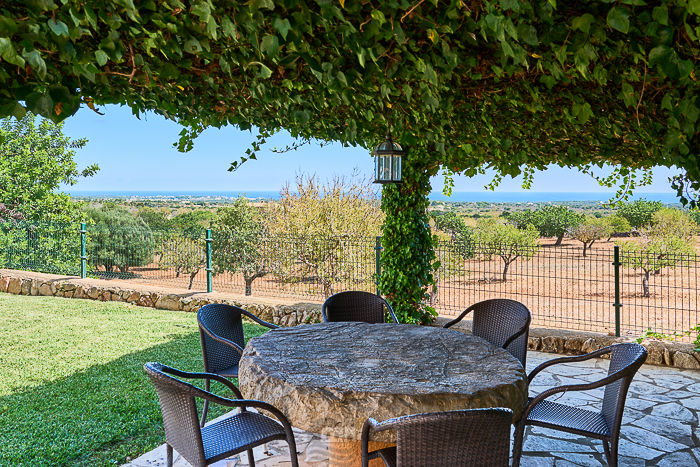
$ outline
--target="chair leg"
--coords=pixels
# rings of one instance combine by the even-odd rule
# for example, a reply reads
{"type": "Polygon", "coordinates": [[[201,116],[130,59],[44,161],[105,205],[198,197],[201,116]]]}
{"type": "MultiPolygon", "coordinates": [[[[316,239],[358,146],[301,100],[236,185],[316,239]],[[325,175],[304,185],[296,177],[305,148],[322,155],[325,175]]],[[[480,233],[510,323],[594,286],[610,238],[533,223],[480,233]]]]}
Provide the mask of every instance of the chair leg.
{"type": "Polygon", "coordinates": [[[173,463],[173,450],[172,446],[166,443],[166,467],[172,467],[173,463]]]}
{"type": "Polygon", "coordinates": [[[290,441],[289,437],[287,440],[290,454],[291,466],[292,467],[298,467],[298,461],[297,450],[295,439],[293,435],[292,436],[290,441]]]}
{"type": "MultiPolygon", "coordinates": [[[[204,403],[201,418],[200,427],[204,427],[206,420],[208,412],[209,401],[204,399],[204,403]]],[[[210,381],[209,379],[205,379],[205,389],[206,391],[210,391],[210,381]]]]}
{"type": "Polygon", "coordinates": [[[521,458],[524,439],[524,434],[526,427],[525,423],[520,422],[515,425],[514,441],[513,446],[513,456],[512,467],[519,467],[521,458]]]}
{"type": "Polygon", "coordinates": [[[247,452],[247,454],[249,462],[249,466],[251,467],[255,467],[255,463],[253,451],[252,449],[248,449],[247,452]]]}
{"type": "Polygon", "coordinates": [[[609,467],[617,467],[617,445],[614,441],[610,443],[605,439],[603,439],[603,444],[605,456],[609,467]]]}

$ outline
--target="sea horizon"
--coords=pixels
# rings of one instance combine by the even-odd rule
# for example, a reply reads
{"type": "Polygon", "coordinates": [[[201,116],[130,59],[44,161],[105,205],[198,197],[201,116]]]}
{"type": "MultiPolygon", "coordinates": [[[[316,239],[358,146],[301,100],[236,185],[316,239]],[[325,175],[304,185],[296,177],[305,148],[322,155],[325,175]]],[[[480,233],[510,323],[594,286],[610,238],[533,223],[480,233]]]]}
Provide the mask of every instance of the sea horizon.
{"type": "MultiPolygon", "coordinates": [[[[511,192],[487,192],[453,192],[449,198],[440,192],[434,192],[429,195],[430,201],[465,202],[517,203],[564,202],[582,201],[593,202],[606,202],[615,196],[615,192],[531,192],[527,191],[511,192]]],[[[64,190],[73,197],[80,198],[194,198],[202,197],[228,199],[242,196],[251,199],[279,199],[279,191],[207,191],[185,190],[174,191],[138,190],[97,190],[93,191],[79,190],[64,190]]],[[[634,193],[629,200],[644,199],[655,201],[660,201],[665,204],[679,203],[678,199],[674,193],[634,193]]]]}

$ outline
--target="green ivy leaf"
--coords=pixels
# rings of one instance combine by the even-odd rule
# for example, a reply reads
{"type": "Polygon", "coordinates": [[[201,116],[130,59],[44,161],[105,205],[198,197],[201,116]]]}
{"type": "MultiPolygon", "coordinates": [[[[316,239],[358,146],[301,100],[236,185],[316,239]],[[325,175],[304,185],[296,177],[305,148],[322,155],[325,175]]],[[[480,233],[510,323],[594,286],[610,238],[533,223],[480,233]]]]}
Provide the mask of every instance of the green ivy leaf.
{"type": "Polygon", "coordinates": [[[534,46],[538,46],[539,42],[537,36],[537,31],[535,27],[531,25],[524,24],[520,24],[517,29],[518,37],[523,40],[529,45],[534,46]]]}
{"type": "Polygon", "coordinates": [[[12,43],[11,43],[10,39],[0,37],[0,56],[6,61],[14,65],[21,67],[25,66],[25,60],[17,54],[12,43]]]}
{"type": "Polygon", "coordinates": [[[61,36],[69,36],[69,30],[67,26],[64,22],[57,20],[53,19],[49,19],[48,22],[49,27],[56,35],[61,36]]]}
{"type": "Polygon", "coordinates": [[[24,57],[39,78],[43,80],[46,75],[46,65],[40,53],[37,49],[32,51],[24,54],[24,57]]]}
{"type": "Polygon", "coordinates": [[[109,61],[109,56],[103,51],[98,49],[95,53],[95,57],[98,64],[98,65],[103,66],[109,61]]]}
{"type": "Polygon", "coordinates": [[[405,34],[398,21],[395,21],[393,27],[393,32],[397,42],[400,45],[404,44],[406,38],[405,34]]]}
{"type": "Polygon", "coordinates": [[[277,36],[273,35],[267,35],[263,37],[261,45],[261,50],[265,53],[272,58],[278,54],[279,50],[279,42],[277,36]]]}
{"type": "Polygon", "coordinates": [[[371,17],[379,22],[380,25],[386,23],[386,19],[384,13],[381,11],[377,9],[373,9],[371,13],[371,17]]]}
{"type": "Polygon", "coordinates": [[[670,78],[675,79],[684,78],[690,75],[690,74],[693,69],[692,61],[682,61],[674,49],[666,46],[657,46],[649,52],[649,65],[652,66],[659,64],[663,72],[670,78]]]}
{"type": "Polygon", "coordinates": [[[607,18],[607,24],[612,28],[626,34],[629,32],[629,26],[630,24],[629,19],[631,12],[628,8],[624,7],[616,6],[611,9],[608,13],[607,18]]]}
{"type": "Polygon", "coordinates": [[[572,29],[576,30],[580,30],[585,33],[588,33],[590,30],[590,26],[595,23],[595,18],[590,14],[587,13],[582,16],[573,18],[572,21],[572,29]]]}
{"type": "Polygon", "coordinates": [[[696,15],[700,15],[700,0],[688,0],[687,3],[687,7],[686,7],[688,11],[689,12],[696,15]]]}
{"type": "Polygon", "coordinates": [[[288,32],[292,29],[291,25],[288,19],[276,18],[272,26],[280,33],[282,37],[286,40],[288,32]]]}
{"type": "Polygon", "coordinates": [[[654,7],[652,14],[652,18],[659,23],[663,25],[668,25],[668,8],[665,3],[660,6],[654,7]]]}
{"type": "Polygon", "coordinates": [[[192,8],[192,13],[197,16],[198,16],[201,22],[207,23],[211,15],[211,10],[208,4],[204,2],[197,2],[192,8]]]}

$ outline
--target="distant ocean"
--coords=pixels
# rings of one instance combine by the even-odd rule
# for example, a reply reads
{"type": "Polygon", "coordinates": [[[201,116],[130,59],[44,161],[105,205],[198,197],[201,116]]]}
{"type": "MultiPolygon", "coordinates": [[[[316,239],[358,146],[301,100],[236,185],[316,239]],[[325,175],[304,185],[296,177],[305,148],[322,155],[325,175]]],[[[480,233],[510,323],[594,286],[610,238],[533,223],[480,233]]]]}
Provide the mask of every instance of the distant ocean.
{"type": "MultiPolygon", "coordinates": [[[[432,200],[459,202],[476,202],[481,201],[494,203],[541,202],[588,201],[607,202],[615,193],[570,192],[526,192],[454,192],[450,198],[439,192],[434,192],[428,197],[432,200]]],[[[66,190],[74,197],[107,198],[121,198],[144,197],[153,198],[210,197],[233,198],[244,196],[248,198],[267,199],[279,199],[279,191],[135,191],[84,191],[66,190]]],[[[661,201],[665,204],[679,203],[676,195],[669,193],[638,193],[631,197],[632,200],[643,198],[649,200],[661,201]]]]}

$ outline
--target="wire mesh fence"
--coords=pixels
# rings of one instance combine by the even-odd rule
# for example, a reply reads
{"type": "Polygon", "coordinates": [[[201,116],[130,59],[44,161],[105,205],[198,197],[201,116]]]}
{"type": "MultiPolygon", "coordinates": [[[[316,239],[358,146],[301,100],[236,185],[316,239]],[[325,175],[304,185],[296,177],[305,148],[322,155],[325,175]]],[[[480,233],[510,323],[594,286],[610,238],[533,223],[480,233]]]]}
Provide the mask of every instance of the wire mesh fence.
{"type": "MultiPolygon", "coordinates": [[[[685,332],[700,323],[697,292],[700,267],[696,254],[666,257],[663,263],[651,263],[638,252],[624,252],[616,268],[613,247],[584,250],[573,245],[520,247],[441,241],[434,246],[440,266],[435,272],[436,288],[430,291],[430,303],[442,316],[455,316],[473,303],[490,298],[510,298],[523,302],[533,313],[533,326],[600,332],[614,334],[619,329],[621,335],[638,336],[647,330],[668,334],[685,332]],[[621,304],[617,321],[615,303],[621,304]],[[619,302],[615,294],[616,281],[619,288],[619,302]]],[[[332,294],[346,290],[376,291],[376,275],[381,271],[377,263],[377,239],[370,237],[237,236],[214,231],[211,235],[211,255],[207,259],[207,238],[204,230],[187,231],[111,226],[88,226],[83,240],[88,277],[126,280],[197,291],[207,291],[208,259],[211,263],[211,288],[215,291],[266,297],[322,301],[332,294]]],[[[15,222],[0,223],[0,264],[5,268],[74,275],[80,275],[81,234],[79,225],[15,222]]]]}

